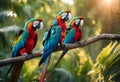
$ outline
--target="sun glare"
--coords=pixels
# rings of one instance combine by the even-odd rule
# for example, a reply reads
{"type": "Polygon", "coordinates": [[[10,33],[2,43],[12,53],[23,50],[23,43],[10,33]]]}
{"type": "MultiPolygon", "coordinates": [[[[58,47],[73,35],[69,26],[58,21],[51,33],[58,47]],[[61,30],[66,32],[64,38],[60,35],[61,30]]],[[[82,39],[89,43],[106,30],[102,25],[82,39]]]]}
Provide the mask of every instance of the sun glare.
{"type": "Polygon", "coordinates": [[[102,2],[103,6],[108,7],[108,8],[114,6],[114,1],[110,0],[102,0],[102,2]]]}
{"type": "Polygon", "coordinates": [[[107,3],[111,3],[111,0],[106,0],[107,3]]]}
{"type": "Polygon", "coordinates": [[[104,0],[104,4],[107,5],[111,6],[113,1],[111,0],[104,0]]]}
{"type": "Polygon", "coordinates": [[[74,1],[73,3],[73,0],[60,0],[63,2],[70,5],[73,5],[74,1]]]}

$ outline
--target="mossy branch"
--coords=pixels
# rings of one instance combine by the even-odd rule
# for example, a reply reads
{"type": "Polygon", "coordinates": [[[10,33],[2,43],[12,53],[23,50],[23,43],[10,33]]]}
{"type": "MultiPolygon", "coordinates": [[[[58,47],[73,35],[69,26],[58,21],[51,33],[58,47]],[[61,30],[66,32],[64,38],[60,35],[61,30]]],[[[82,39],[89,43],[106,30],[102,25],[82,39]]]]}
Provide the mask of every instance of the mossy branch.
{"type": "MultiPolygon", "coordinates": [[[[100,40],[120,40],[120,34],[101,34],[97,36],[95,36],[93,37],[82,41],[81,44],[66,44],[64,48],[63,48],[60,46],[59,46],[53,51],[55,52],[66,49],[72,49],[81,47],[88,46],[88,45],[100,40]]],[[[2,60],[0,60],[0,67],[8,65],[16,62],[29,60],[33,58],[40,57],[42,53],[40,50],[39,52],[35,52],[34,55],[28,54],[30,55],[17,57],[14,58],[10,58],[2,60]]]]}

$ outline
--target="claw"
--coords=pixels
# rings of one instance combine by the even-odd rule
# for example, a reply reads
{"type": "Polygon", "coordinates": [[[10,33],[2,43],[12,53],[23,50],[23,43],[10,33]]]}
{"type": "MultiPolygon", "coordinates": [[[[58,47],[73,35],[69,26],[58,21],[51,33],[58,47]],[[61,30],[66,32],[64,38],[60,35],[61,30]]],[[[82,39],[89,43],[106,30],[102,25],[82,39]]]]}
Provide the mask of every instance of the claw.
{"type": "Polygon", "coordinates": [[[65,44],[61,44],[61,48],[65,48],[65,44]]]}
{"type": "Polygon", "coordinates": [[[25,53],[22,55],[26,57],[26,56],[29,54],[25,53]]]}
{"type": "Polygon", "coordinates": [[[34,53],[33,52],[29,53],[33,56],[34,56],[34,53]]]}

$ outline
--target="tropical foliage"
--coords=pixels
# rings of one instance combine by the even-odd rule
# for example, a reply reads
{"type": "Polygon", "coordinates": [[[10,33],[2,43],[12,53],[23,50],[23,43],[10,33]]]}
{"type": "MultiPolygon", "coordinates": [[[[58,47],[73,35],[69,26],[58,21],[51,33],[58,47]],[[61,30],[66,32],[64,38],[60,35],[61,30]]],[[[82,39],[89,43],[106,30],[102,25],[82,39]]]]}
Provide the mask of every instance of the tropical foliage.
{"type": "Polygon", "coordinates": [[[96,61],[96,66],[98,69],[98,75],[99,77],[97,79],[98,82],[103,82],[101,81],[106,82],[119,82],[120,80],[120,78],[117,77],[120,77],[120,67],[119,69],[120,65],[119,66],[120,58],[120,45],[116,42],[113,44],[111,43],[105,48],[101,51],[96,60],[97,62],[96,61]]]}
{"type": "MultiPolygon", "coordinates": [[[[120,10],[119,5],[120,1],[118,0],[69,0],[66,2],[64,2],[68,0],[7,0],[0,0],[0,60],[8,58],[12,57],[11,56],[11,50],[14,37],[14,36],[19,30],[23,28],[25,21],[26,21],[34,17],[38,17],[42,18],[44,23],[44,27],[42,31],[38,31],[39,36],[39,40],[36,47],[34,51],[37,51],[42,49],[42,40],[44,33],[50,26],[57,12],[61,10],[71,10],[72,14],[72,17],[79,16],[83,16],[85,19],[85,23],[83,27],[82,26],[83,35],[82,40],[85,39],[98,35],[102,33],[115,33],[119,34],[120,26],[120,13],[119,15],[120,10]]],[[[99,41],[86,47],[78,49],[76,49],[68,51],[67,55],[64,57],[55,70],[55,73],[49,79],[46,77],[47,82],[99,82],[119,82],[120,72],[119,66],[120,58],[119,59],[120,51],[120,47],[119,43],[115,42],[108,43],[111,41],[99,41]]],[[[37,67],[40,58],[36,58],[25,62],[24,66],[20,75],[18,82],[38,82],[39,78],[42,67],[43,66],[37,67]]],[[[56,52],[52,54],[52,56],[51,60],[47,73],[47,77],[51,70],[60,55],[61,52],[56,52]]],[[[5,67],[0,67],[0,82],[7,82],[8,78],[4,78],[6,77],[6,73],[9,67],[10,66],[3,66],[5,67]]]]}

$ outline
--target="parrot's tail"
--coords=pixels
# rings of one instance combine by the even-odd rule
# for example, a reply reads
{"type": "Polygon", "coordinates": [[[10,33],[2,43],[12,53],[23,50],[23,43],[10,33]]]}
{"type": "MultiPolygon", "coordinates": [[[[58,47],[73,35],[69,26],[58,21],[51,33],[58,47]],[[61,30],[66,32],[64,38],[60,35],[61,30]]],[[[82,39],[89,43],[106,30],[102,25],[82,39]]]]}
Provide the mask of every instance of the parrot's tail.
{"type": "Polygon", "coordinates": [[[13,64],[12,64],[9,69],[7,73],[6,72],[6,77],[7,77],[13,67],[13,64]]]}
{"type": "Polygon", "coordinates": [[[47,79],[49,79],[54,72],[54,70],[58,64],[59,64],[61,60],[68,51],[69,50],[64,50],[61,55],[60,57],[51,71],[48,76],[47,79]]]}
{"type": "Polygon", "coordinates": [[[19,75],[23,66],[24,62],[24,61],[21,62],[13,64],[13,67],[12,72],[10,78],[10,82],[17,82],[19,75]]]}
{"type": "Polygon", "coordinates": [[[51,54],[55,49],[56,47],[52,48],[50,48],[47,52],[43,53],[42,56],[46,56],[45,57],[41,59],[38,65],[39,66],[45,61],[47,57],[51,55],[51,54]]]}
{"type": "Polygon", "coordinates": [[[39,82],[44,82],[46,74],[47,69],[50,61],[50,57],[52,56],[48,57],[47,57],[44,63],[44,67],[41,74],[39,82]]]}
{"type": "Polygon", "coordinates": [[[56,69],[56,67],[60,62],[61,60],[67,52],[69,50],[64,50],[61,55],[54,67],[53,69],[53,71],[55,67],[56,69]]]}
{"type": "Polygon", "coordinates": [[[47,58],[42,58],[39,63],[38,66],[40,66],[46,59],[47,58]]]}
{"type": "Polygon", "coordinates": [[[25,30],[21,29],[19,31],[15,36],[15,38],[18,38],[24,31],[25,30]]]}

